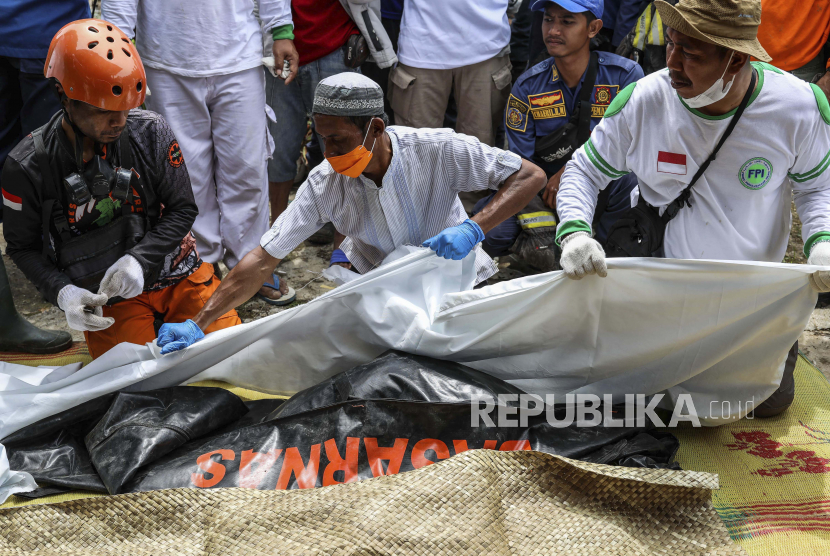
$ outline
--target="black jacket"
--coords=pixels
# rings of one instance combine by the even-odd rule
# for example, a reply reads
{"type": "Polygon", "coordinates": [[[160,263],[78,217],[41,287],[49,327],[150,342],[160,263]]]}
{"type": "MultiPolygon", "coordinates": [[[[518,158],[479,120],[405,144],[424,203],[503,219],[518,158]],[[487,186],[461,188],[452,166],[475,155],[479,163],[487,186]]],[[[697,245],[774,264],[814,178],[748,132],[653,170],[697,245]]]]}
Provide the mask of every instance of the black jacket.
{"type": "MultiPolygon", "coordinates": [[[[142,183],[152,204],[147,214],[161,215],[150,220],[151,228],[138,245],[126,252],[138,260],[145,272],[145,291],[164,287],[192,273],[201,262],[194,248],[190,229],[198,213],[188,173],[172,130],[162,116],[151,111],[132,110],[127,118],[134,169],[143,178],[142,183]],[[147,283],[151,276],[159,276],[155,282],[147,283]]],[[[2,173],[4,207],[3,229],[7,245],[7,254],[50,303],[57,304],[57,293],[72,281],[43,256],[42,231],[42,212],[43,186],[33,140],[30,134],[18,144],[7,157],[2,173]]],[[[58,112],[44,127],[43,138],[51,164],[51,171],[63,196],[61,204],[72,228],[73,235],[80,235],[105,220],[120,217],[120,211],[113,211],[109,203],[91,203],[77,207],[70,203],[62,178],[78,170],[73,147],[61,126],[62,112],[58,112]]],[[[114,168],[119,166],[121,158],[116,141],[107,145],[107,158],[114,168]]],[[[59,237],[53,223],[50,240],[59,244],[59,237]]]]}

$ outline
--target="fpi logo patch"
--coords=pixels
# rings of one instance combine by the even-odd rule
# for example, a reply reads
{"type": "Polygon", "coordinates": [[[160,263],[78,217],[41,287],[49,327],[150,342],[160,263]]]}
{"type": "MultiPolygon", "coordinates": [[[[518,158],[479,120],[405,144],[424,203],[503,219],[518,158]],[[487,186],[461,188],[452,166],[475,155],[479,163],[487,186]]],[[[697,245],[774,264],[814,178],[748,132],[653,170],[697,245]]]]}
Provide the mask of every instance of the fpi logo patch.
{"type": "Polygon", "coordinates": [[[740,173],[740,180],[743,186],[751,190],[760,190],[768,184],[771,178],[773,170],[773,166],[767,159],[760,157],[749,159],[741,168],[740,173]]]}

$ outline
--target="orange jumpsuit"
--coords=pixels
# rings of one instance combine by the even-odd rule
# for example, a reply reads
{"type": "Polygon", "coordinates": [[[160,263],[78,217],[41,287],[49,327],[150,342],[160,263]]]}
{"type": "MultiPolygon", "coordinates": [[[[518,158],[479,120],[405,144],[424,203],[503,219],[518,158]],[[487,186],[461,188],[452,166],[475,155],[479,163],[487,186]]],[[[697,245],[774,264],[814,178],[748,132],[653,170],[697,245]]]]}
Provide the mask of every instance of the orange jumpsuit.
{"type": "MultiPolygon", "coordinates": [[[[157,314],[165,323],[176,323],[191,319],[199,312],[209,298],[219,286],[220,281],[214,274],[213,265],[203,261],[198,269],[189,276],[172,285],[159,290],[144,292],[138,296],[103,308],[103,317],[114,317],[115,323],[105,330],[94,332],[84,332],[89,351],[93,359],[99,357],[117,344],[123,342],[142,345],[156,338],[154,323],[157,314]]],[[[204,330],[205,334],[242,323],[235,309],[231,310],[219,318],[204,330]]]]}

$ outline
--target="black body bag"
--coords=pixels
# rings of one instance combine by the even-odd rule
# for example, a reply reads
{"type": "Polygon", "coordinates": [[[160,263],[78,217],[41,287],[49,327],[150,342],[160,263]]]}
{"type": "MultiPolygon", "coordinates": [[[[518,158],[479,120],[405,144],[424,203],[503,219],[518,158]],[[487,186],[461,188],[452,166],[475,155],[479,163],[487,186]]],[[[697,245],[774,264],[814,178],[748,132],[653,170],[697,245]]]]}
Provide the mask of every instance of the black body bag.
{"type": "MultiPolygon", "coordinates": [[[[61,197],[57,182],[53,177],[42,135],[43,128],[32,133],[43,183],[43,256],[53,263],[77,286],[96,293],[106,271],[128,251],[137,245],[149,230],[148,213],[150,205],[145,197],[143,188],[133,172],[128,172],[129,179],[118,179],[112,190],[113,197],[123,203],[132,197],[132,188],[138,191],[145,209],[144,214],[125,213],[102,227],[76,237],[72,236],[60,201],[61,197]],[[50,244],[50,220],[58,232],[53,256],[50,244]]],[[[128,132],[126,127],[119,140],[119,150],[122,167],[131,169],[133,165],[128,132]]]]}
{"type": "Polygon", "coordinates": [[[753,70],[750,84],[732,120],[712,153],[700,167],[689,184],[673,202],[667,206],[661,217],[659,210],[646,202],[641,194],[636,206],[627,210],[610,228],[604,248],[607,257],[661,257],[666,226],[684,206],[692,207],[690,197],[692,188],[715,158],[720,149],[733,130],[747,105],[756,85],[756,76],[753,70]]]}
{"type": "Polygon", "coordinates": [[[592,51],[587,73],[580,91],[577,109],[567,124],[558,131],[536,139],[533,161],[538,164],[559,162],[567,162],[576,150],[587,141],[590,136],[591,104],[590,97],[593,90],[598,70],[598,54],[592,51]]]}

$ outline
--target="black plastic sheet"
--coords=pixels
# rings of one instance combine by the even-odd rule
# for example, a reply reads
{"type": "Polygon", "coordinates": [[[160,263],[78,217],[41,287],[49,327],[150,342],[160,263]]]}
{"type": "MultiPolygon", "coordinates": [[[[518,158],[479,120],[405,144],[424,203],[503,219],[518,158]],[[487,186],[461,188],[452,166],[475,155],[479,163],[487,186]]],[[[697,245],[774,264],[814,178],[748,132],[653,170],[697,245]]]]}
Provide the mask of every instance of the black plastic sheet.
{"type": "Polygon", "coordinates": [[[67,490],[75,489],[106,493],[107,489],[92,464],[85,446],[64,429],[36,441],[13,448],[8,448],[10,469],[23,470],[30,472],[39,485],[47,485],[67,490]]]}
{"type": "Polygon", "coordinates": [[[118,393],[107,412],[85,438],[85,443],[89,456],[110,494],[120,493],[125,483],[130,480],[139,468],[158,459],[190,441],[238,420],[249,411],[239,397],[226,390],[218,388],[175,387],[142,393],[118,393]]]}
{"type": "Polygon", "coordinates": [[[124,393],[91,402],[27,427],[5,441],[15,470],[34,472],[40,485],[95,490],[83,462],[90,461],[110,493],[185,487],[211,488],[238,487],[265,489],[313,488],[407,471],[428,465],[470,449],[535,450],[593,462],[640,467],[669,467],[679,444],[674,435],[653,430],[650,425],[639,427],[570,426],[553,427],[543,414],[529,417],[521,426],[489,426],[481,419],[473,426],[470,400],[475,396],[497,398],[499,394],[523,394],[521,390],[487,374],[459,364],[390,351],[374,361],[346,371],[287,400],[242,401],[225,389],[179,387],[140,393],[124,393]],[[86,438],[86,455],[78,438],[86,438]],[[57,457],[69,450],[73,457],[57,457]],[[41,461],[53,462],[44,468],[41,461]]]}

